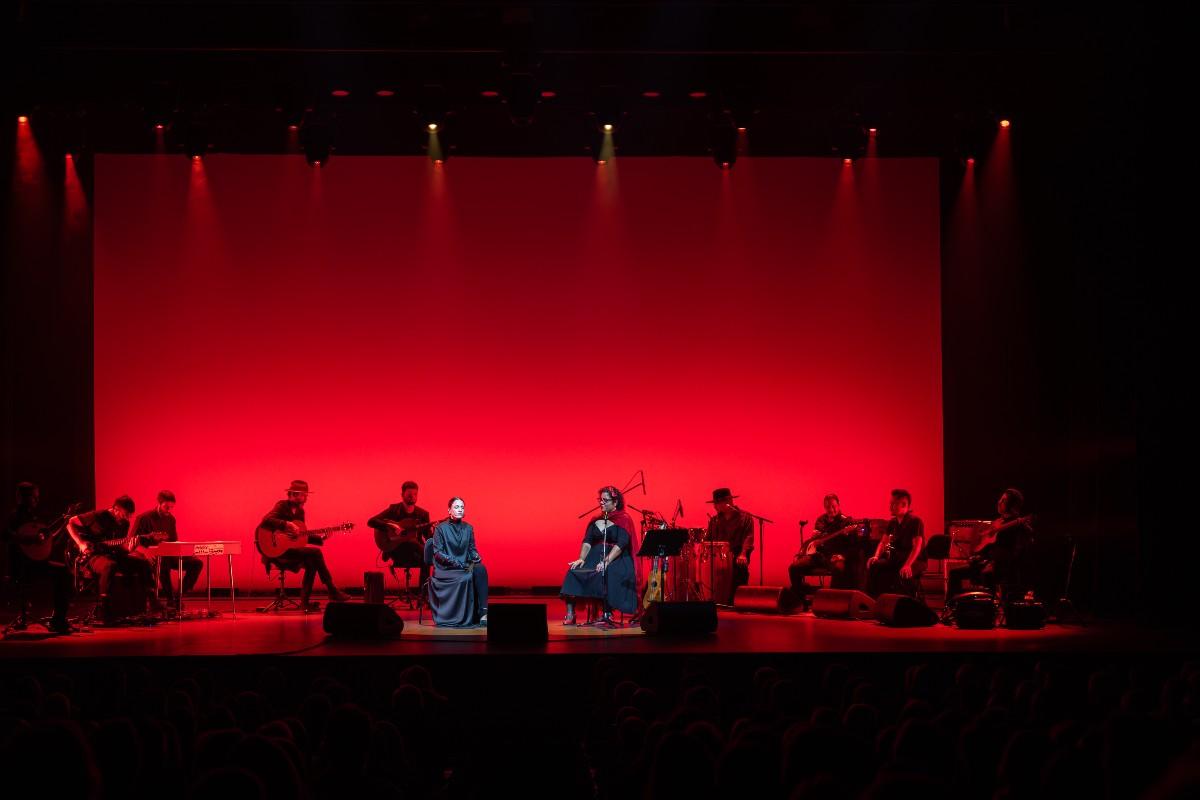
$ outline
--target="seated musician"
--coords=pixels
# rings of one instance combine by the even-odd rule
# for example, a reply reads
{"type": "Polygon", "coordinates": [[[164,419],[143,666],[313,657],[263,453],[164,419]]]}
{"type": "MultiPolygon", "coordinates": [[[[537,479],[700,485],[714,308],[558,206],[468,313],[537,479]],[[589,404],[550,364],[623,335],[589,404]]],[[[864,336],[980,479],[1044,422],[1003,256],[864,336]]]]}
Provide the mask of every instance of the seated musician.
{"type": "Polygon", "coordinates": [[[613,624],[612,610],[616,609],[629,614],[636,613],[638,602],[633,546],[634,521],[626,511],[622,493],[613,485],[599,489],[598,498],[601,512],[590,519],[586,527],[578,559],[569,563],[560,593],[567,605],[563,625],[576,625],[576,604],[579,598],[596,598],[603,601],[601,624],[613,624]]]}
{"type": "Polygon", "coordinates": [[[40,497],[39,489],[34,483],[22,482],[16,486],[16,503],[4,529],[5,544],[8,550],[9,570],[13,579],[24,585],[44,578],[50,581],[53,592],[53,615],[48,626],[53,633],[68,634],[72,631],[68,621],[68,609],[73,590],[72,576],[67,564],[52,558],[37,561],[27,556],[21,546],[35,543],[40,544],[46,541],[47,532],[37,510],[40,497]]]}
{"type": "Polygon", "coordinates": [[[473,525],[465,521],[465,501],[459,497],[452,497],[448,503],[448,518],[437,525],[434,532],[432,545],[435,571],[429,583],[430,603],[436,625],[442,627],[470,627],[487,624],[488,574],[476,547],[473,525]]]}
{"type": "Polygon", "coordinates": [[[87,561],[87,567],[97,575],[100,609],[106,621],[113,621],[108,600],[112,579],[115,574],[131,575],[141,579],[143,589],[148,595],[153,585],[153,574],[150,562],[144,555],[133,551],[133,544],[130,532],[130,519],[135,509],[133,500],[127,494],[114,499],[109,509],[99,509],[71,517],[67,524],[67,531],[87,561]]]}
{"type": "Polygon", "coordinates": [[[807,601],[810,588],[804,578],[817,570],[829,570],[831,577],[831,588],[857,588],[858,570],[861,563],[861,550],[858,538],[845,528],[854,525],[854,520],[841,512],[838,494],[830,493],[823,498],[824,513],[814,522],[814,536],[794,558],[788,570],[792,589],[797,597],[807,601]]]}
{"type": "MultiPolygon", "coordinates": [[[[176,522],[173,512],[176,501],[174,493],[169,490],[163,490],[158,493],[155,508],[136,516],[132,532],[135,539],[135,546],[152,547],[162,541],[173,542],[178,541],[176,522]]],[[[171,601],[174,597],[171,570],[179,570],[182,559],[183,573],[181,577],[181,594],[185,594],[193,589],[203,568],[203,562],[199,558],[188,556],[181,559],[177,557],[159,558],[160,595],[171,601]]]]}
{"type": "MultiPolygon", "coordinates": [[[[307,610],[319,610],[319,604],[311,601],[311,593],[315,577],[319,576],[328,591],[331,600],[343,602],[350,598],[337,588],[327,567],[319,539],[310,538],[307,544],[290,549],[282,556],[275,558],[263,557],[265,562],[275,567],[293,571],[303,570],[300,605],[307,610]]],[[[278,501],[262,520],[260,527],[269,530],[285,530],[298,534],[305,519],[305,505],[311,492],[308,483],[302,480],[293,480],[287,491],[287,499],[278,501]]]]}
{"type": "Polygon", "coordinates": [[[736,498],[729,488],[718,488],[712,492],[713,499],[707,502],[712,504],[717,514],[710,518],[704,541],[715,542],[721,541],[729,543],[734,562],[732,566],[732,577],[729,596],[724,598],[717,597],[713,598],[717,603],[732,605],[737,588],[749,582],[749,564],[754,545],[754,518],[736,507],[732,501],[736,498]]]}
{"type": "Polygon", "coordinates": [[[1030,578],[1026,564],[1033,540],[1033,530],[1028,518],[1023,518],[1024,496],[1018,489],[1009,487],[1003,492],[997,503],[997,516],[990,529],[983,530],[983,539],[991,541],[978,550],[966,565],[949,571],[947,599],[951,599],[962,592],[963,581],[967,580],[1010,595],[1022,593],[1030,578]],[[988,534],[995,531],[994,538],[988,534]]]}
{"type": "Polygon", "coordinates": [[[428,579],[429,567],[424,564],[423,551],[425,541],[432,535],[429,512],[417,505],[419,486],[412,480],[403,482],[401,489],[402,501],[392,504],[368,520],[368,525],[380,533],[376,538],[381,547],[381,557],[395,568],[420,567],[419,580],[422,585],[428,579]],[[384,541],[390,546],[383,548],[384,541]]]}
{"type": "Polygon", "coordinates": [[[921,557],[925,542],[923,521],[911,512],[912,498],[910,493],[903,489],[895,489],[891,491],[890,510],[892,518],[874,554],[868,561],[867,593],[874,597],[886,593],[915,594],[916,584],[924,567],[921,557]]]}

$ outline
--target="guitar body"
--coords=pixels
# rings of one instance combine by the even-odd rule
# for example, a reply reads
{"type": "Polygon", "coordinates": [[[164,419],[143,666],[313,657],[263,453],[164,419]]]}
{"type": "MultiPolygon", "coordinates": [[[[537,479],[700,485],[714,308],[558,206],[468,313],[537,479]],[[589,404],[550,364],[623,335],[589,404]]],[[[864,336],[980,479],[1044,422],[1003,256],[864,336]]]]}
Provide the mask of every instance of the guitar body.
{"type": "Polygon", "coordinates": [[[321,544],[330,534],[341,531],[349,531],[354,527],[353,523],[348,522],[341,525],[309,531],[307,530],[303,521],[294,521],[300,530],[292,533],[286,529],[271,530],[259,525],[254,534],[256,547],[263,556],[269,559],[280,559],[292,550],[302,549],[309,544],[321,544]]]}
{"type": "Polygon", "coordinates": [[[66,564],[68,545],[72,542],[66,532],[66,521],[72,515],[78,512],[82,504],[76,503],[69,506],[64,514],[50,524],[43,526],[35,520],[22,525],[13,533],[12,538],[26,558],[32,561],[66,564]]]}
{"type": "Polygon", "coordinates": [[[999,525],[995,525],[985,530],[980,536],[970,560],[974,564],[984,564],[992,560],[992,551],[995,547],[999,533],[1024,524],[1032,523],[1032,515],[1026,515],[1008,521],[999,525]]]}
{"type": "Polygon", "coordinates": [[[642,603],[642,608],[647,608],[654,602],[661,602],[663,599],[662,577],[661,560],[657,556],[654,560],[654,564],[648,580],[642,603]]]}
{"type": "Polygon", "coordinates": [[[407,545],[414,550],[422,548],[428,530],[434,526],[434,522],[423,522],[415,518],[407,518],[398,522],[399,530],[391,529],[374,529],[374,537],[376,545],[381,553],[388,554],[407,545]]]}

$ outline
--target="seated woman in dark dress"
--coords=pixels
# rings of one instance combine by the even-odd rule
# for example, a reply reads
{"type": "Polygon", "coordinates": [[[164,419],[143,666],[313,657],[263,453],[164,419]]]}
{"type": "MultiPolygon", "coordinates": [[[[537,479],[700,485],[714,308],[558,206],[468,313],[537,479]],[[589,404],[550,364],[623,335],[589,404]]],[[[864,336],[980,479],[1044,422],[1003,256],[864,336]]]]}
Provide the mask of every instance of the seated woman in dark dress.
{"type": "Polygon", "coordinates": [[[564,625],[576,625],[575,606],[577,598],[598,598],[603,600],[604,608],[601,623],[611,624],[613,608],[632,614],[637,609],[637,587],[634,557],[635,527],[632,519],[624,509],[624,502],[621,492],[614,486],[605,486],[599,492],[600,513],[589,521],[585,530],[579,558],[570,563],[560,593],[566,602],[566,616],[563,621],[564,625]]]}
{"type": "Polygon", "coordinates": [[[429,582],[430,603],[436,625],[444,627],[468,627],[487,624],[488,576],[476,547],[473,526],[464,521],[465,504],[461,497],[452,497],[448,505],[448,519],[436,526],[433,536],[434,573],[429,582]]]}

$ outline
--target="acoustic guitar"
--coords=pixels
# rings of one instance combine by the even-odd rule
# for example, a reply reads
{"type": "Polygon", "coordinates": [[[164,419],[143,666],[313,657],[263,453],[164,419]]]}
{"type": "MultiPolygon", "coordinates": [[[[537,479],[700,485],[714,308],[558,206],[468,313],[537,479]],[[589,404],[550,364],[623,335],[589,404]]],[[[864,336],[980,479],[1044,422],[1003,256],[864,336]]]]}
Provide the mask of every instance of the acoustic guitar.
{"type": "Polygon", "coordinates": [[[385,554],[390,553],[405,544],[409,544],[418,549],[423,546],[421,534],[439,524],[442,520],[423,522],[415,518],[407,518],[396,522],[391,522],[388,528],[384,529],[374,528],[374,534],[375,542],[380,551],[385,554]]]}
{"type": "Polygon", "coordinates": [[[290,551],[304,548],[314,537],[320,543],[335,533],[348,532],[354,528],[354,523],[350,522],[318,529],[307,530],[303,521],[298,520],[293,522],[300,529],[294,533],[286,529],[270,530],[259,525],[254,534],[256,547],[263,556],[270,559],[280,558],[290,551]]]}
{"type": "Polygon", "coordinates": [[[18,527],[12,534],[12,539],[26,558],[32,561],[57,563],[61,564],[66,563],[66,543],[70,539],[65,533],[67,520],[78,512],[82,507],[83,503],[76,503],[69,506],[63,514],[47,526],[37,521],[30,521],[18,527]]]}

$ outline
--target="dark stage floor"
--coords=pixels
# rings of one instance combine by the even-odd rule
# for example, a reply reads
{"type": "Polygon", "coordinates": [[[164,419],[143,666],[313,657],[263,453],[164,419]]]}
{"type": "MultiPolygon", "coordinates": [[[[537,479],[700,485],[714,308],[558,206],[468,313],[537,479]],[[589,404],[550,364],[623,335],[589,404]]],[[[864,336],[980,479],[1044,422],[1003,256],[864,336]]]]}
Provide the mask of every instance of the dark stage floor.
{"type": "MultiPolygon", "coordinates": [[[[551,654],[635,654],[910,653],[1171,652],[1195,649],[1195,640],[1179,631],[1150,630],[1124,623],[1093,623],[1086,625],[1050,625],[1038,631],[969,631],[943,626],[903,629],[889,628],[874,622],[820,619],[808,614],[780,616],[721,611],[716,635],[682,638],[645,635],[639,628],[603,629],[562,626],[563,605],[556,599],[548,602],[549,643],[535,647],[503,647],[503,652],[535,652],[551,654]]],[[[223,613],[219,618],[167,622],[148,627],[95,628],[66,637],[49,637],[38,626],[0,641],[0,658],[319,655],[324,656],[430,656],[495,653],[501,648],[488,644],[486,630],[449,630],[418,623],[416,611],[400,610],[406,624],[400,639],[385,641],[346,641],[326,636],[321,613],[258,614],[252,609],[264,601],[248,598],[240,601],[236,618],[230,612],[228,601],[215,601],[214,607],[223,613]]],[[[545,602],[545,598],[505,597],[502,602],[545,602]]],[[[199,610],[204,606],[198,599],[189,607],[199,610]]]]}

